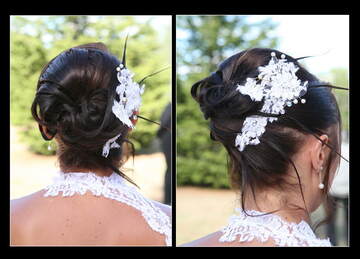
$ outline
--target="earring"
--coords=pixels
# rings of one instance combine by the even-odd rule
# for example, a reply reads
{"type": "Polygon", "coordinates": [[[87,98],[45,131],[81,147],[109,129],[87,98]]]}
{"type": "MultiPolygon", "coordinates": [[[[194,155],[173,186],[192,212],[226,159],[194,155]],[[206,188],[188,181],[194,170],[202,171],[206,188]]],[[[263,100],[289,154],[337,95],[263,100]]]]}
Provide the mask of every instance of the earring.
{"type": "Polygon", "coordinates": [[[324,189],[324,184],[322,182],[321,177],[321,173],[323,169],[323,168],[321,165],[319,172],[320,170],[319,175],[319,181],[320,183],[318,187],[320,188],[318,189],[324,189]]]}
{"type": "Polygon", "coordinates": [[[48,146],[48,150],[50,151],[52,149],[49,141],[48,146]]]}

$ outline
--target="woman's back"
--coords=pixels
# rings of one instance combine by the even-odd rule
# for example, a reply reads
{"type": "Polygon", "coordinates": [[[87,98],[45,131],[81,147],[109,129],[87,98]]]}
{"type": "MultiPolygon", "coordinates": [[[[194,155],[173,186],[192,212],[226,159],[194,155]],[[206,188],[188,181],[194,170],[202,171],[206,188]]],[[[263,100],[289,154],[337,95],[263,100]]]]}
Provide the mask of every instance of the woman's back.
{"type": "Polygon", "coordinates": [[[11,245],[171,245],[171,221],[170,208],[146,198],[134,187],[129,184],[136,184],[120,170],[130,154],[135,155],[134,146],[129,137],[137,122],[144,86],[132,80],[134,75],[126,66],[125,46],[122,61],[108,51],[107,47],[101,43],[90,43],[68,49],[62,52],[45,65],[40,74],[31,110],[32,116],[37,122],[42,138],[47,141],[55,140],[57,144],[57,151],[60,173],[53,183],[43,190],[23,198],[11,202],[11,245]]]}
{"type": "Polygon", "coordinates": [[[160,215],[157,214],[167,215],[170,224],[171,211],[169,207],[156,202],[151,201],[145,198],[139,193],[135,192],[126,194],[132,201],[132,206],[112,198],[106,197],[102,194],[98,196],[91,192],[87,191],[83,194],[78,193],[74,193],[69,196],[64,196],[59,193],[55,196],[49,196],[45,197],[46,189],[22,198],[11,201],[11,245],[91,245],[157,245],[162,246],[166,245],[165,236],[161,233],[153,230],[154,224],[149,221],[149,217],[154,219],[160,215]],[[141,203],[149,205],[149,209],[153,205],[153,211],[147,214],[135,207],[141,203]],[[144,199],[140,201],[136,200],[144,199]]]}

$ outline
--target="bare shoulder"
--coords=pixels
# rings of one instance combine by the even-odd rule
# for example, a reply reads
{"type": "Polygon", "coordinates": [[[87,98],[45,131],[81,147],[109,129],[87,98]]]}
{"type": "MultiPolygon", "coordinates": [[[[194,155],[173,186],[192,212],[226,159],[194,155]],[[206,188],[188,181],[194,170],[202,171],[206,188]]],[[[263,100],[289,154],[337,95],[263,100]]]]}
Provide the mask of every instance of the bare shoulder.
{"type": "MultiPolygon", "coordinates": [[[[128,241],[126,243],[130,245],[153,246],[165,246],[165,236],[153,230],[143,217],[141,212],[131,207],[128,207],[128,211],[133,211],[133,213],[128,213],[119,218],[123,218],[126,224],[119,224],[119,229],[125,233],[133,232],[133,235],[130,236],[127,234],[128,241]],[[128,243],[130,238],[134,242],[128,243]],[[126,230],[128,226],[132,227],[128,230],[126,230]]],[[[156,207],[162,210],[165,214],[171,218],[172,212],[171,207],[165,204],[152,200],[150,200],[156,207]]]]}
{"type": "MultiPolygon", "coordinates": [[[[115,244],[129,245],[133,246],[133,245],[137,246],[138,245],[146,246],[150,245],[161,246],[165,245],[165,239],[163,235],[157,232],[153,231],[149,224],[145,219],[141,211],[125,204],[117,203],[112,210],[112,220],[110,220],[109,229],[111,229],[114,234],[112,240],[115,240],[115,244]]],[[[104,214],[104,218],[109,216],[105,215],[104,214]]]]}
{"type": "Polygon", "coordinates": [[[37,202],[39,197],[41,197],[43,191],[39,191],[17,199],[10,200],[10,211],[11,219],[15,219],[21,216],[23,216],[26,211],[28,213],[30,208],[34,206],[37,202]]]}
{"type": "Polygon", "coordinates": [[[222,231],[218,231],[198,239],[184,244],[179,246],[186,247],[271,247],[276,246],[274,241],[270,240],[266,242],[262,242],[255,240],[247,242],[239,242],[238,238],[235,241],[231,242],[220,242],[219,240],[222,235],[222,231]]]}
{"type": "Polygon", "coordinates": [[[10,221],[11,245],[16,245],[21,244],[25,237],[25,233],[27,233],[28,229],[31,224],[29,224],[34,213],[35,213],[37,204],[38,198],[41,194],[41,191],[20,198],[11,200],[10,203],[10,221]]]}
{"type": "Polygon", "coordinates": [[[172,210],[171,206],[165,204],[152,200],[151,200],[154,205],[159,208],[167,215],[171,218],[172,216],[172,210]]]}

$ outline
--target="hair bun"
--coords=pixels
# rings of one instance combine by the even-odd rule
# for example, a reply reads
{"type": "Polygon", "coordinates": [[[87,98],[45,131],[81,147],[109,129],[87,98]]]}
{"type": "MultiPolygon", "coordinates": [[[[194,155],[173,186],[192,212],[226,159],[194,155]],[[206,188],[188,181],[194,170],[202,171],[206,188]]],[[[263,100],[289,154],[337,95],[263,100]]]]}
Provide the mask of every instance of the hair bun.
{"type": "Polygon", "coordinates": [[[202,113],[203,112],[205,119],[211,118],[215,119],[220,118],[224,119],[229,118],[234,118],[241,119],[247,116],[249,113],[258,111],[261,108],[260,103],[254,102],[247,96],[242,95],[240,92],[233,90],[237,87],[237,83],[232,81],[222,81],[221,71],[217,71],[217,72],[193,85],[192,90],[192,96],[199,102],[202,113]]]}
{"type": "Polygon", "coordinates": [[[79,107],[80,108],[78,113],[76,113],[76,119],[79,127],[90,129],[99,127],[104,117],[107,105],[107,89],[96,89],[90,94],[81,100],[79,107]]]}
{"type": "Polygon", "coordinates": [[[102,49],[98,49],[96,43],[95,46],[82,45],[63,52],[51,61],[43,70],[40,76],[36,98],[33,103],[32,112],[35,119],[41,124],[56,132],[65,144],[76,146],[80,149],[93,150],[100,150],[108,138],[118,135],[121,131],[125,138],[128,129],[127,125],[123,125],[112,116],[111,110],[107,109],[111,101],[115,92],[115,87],[118,82],[117,75],[115,69],[121,62],[114,56],[102,49]],[[40,116],[36,110],[37,105],[39,106],[40,116]]]}
{"type": "Polygon", "coordinates": [[[121,63],[119,59],[108,51],[105,45],[101,43],[91,43],[71,48],[62,52],[50,61],[42,70],[37,86],[37,92],[31,108],[32,115],[39,124],[40,132],[45,140],[51,140],[46,136],[49,131],[52,136],[56,136],[58,146],[57,153],[60,165],[72,168],[91,169],[97,168],[102,169],[110,169],[133,183],[128,177],[118,169],[127,157],[129,151],[133,150],[133,146],[127,139],[129,128],[118,120],[112,112],[112,107],[116,91],[116,87],[119,83],[117,76],[116,69],[121,63]],[[111,149],[107,157],[102,156],[103,148],[107,141],[119,135],[121,136],[115,140],[119,147],[111,149]],[[130,143],[132,148],[124,148],[123,142],[130,143]],[[40,126],[46,126],[48,132],[44,132],[44,127],[40,126]]]}
{"type": "MultiPolygon", "coordinates": [[[[66,142],[73,143],[78,142],[79,146],[93,146],[94,139],[97,141],[101,140],[105,141],[112,137],[119,129],[114,133],[114,129],[119,128],[120,124],[117,120],[111,118],[102,130],[102,126],[106,116],[108,97],[108,90],[104,88],[99,89],[96,89],[81,98],[78,105],[74,107],[67,104],[63,103],[61,107],[61,115],[57,126],[62,137],[66,142]]],[[[121,127],[125,128],[126,126],[121,127]]]]}
{"type": "Polygon", "coordinates": [[[76,109],[76,106],[73,100],[56,84],[52,82],[47,81],[45,82],[40,82],[41,86],[36,93],[36,97],[38,101],[39,106],[41,107],[40,112],[40,117],[45,126],[52,128],[57,127],[57,125],[61,116],[64,112],[73,113],[74,109],[76,109]]]}

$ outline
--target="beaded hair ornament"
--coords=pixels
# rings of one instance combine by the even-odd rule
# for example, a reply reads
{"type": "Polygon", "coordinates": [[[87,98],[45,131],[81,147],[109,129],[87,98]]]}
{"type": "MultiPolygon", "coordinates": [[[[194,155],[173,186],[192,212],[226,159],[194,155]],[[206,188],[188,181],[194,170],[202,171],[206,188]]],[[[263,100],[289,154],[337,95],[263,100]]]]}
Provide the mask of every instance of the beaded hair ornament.
{"type": "MultiPolygon", "coordinates": [[[[133,80],[134,73],[131,72],[126,66],[126,51],[127,37],[126,37],[122,60],[120,65],[116,68],[117,74],[117,78],[119,83],[116,87],[116,92],[117,98],[114,98],[112,109],[113,114],[125,125],[132,129],[136,128],[135,127],[135,121],[139,118],[152,122],[161,126],[160,124],[154,121],[150,120],[138,115],[142,100],[140,96],[144,93],[145,85],[141,83],[147,78],[161,72],[167,68],[160,70],[145,77],[138,83],[133,80]]],[[[120,145],[115,141],[122,135],[118,133],[118,135],[110,139],[104,144],[103,149],[102,156],[107,157],[109,153],[111,148],[120,148],[120,145]]]]}
{"type": "MultiPolygon", "coordinates": [[[[301,82],[296,75],[299,68],[292,62],[288,62],[283,53],[280,59],[277,58],[275,52],[272,52],[270,62],[265,66],[260,66],[258,69],[260,73],[257,78],[248,78],[243,86],[238,84],[236,90],[244,95],[248,95],[252,100],[257,102],[264,101],[261,112],[270,114],[279,115],[284,114],[286,106],[290,107],[294,104],[298,104],[300,100],[297,100],[307,93],[308,81],[301,82]]],[[[236,135],[235,144],[239,151],[243,151],[247,145],[256,145],[260,143],[259,137],[265,132],[265,128],[268,122],[272,122],[279,119],[275,117],[266,117],[255,115],[245,118],[241,132],[236,135]]],[[[300,102],[304,104],[306,100],[301,98],[300,102]]]]}
{"type": "MultiPolygon", "coordinates": [[[[116,94],[119,101],[115,97],[113,103],[112,110],[113,114],[125,125],[132,129],[136,127],[132,121],[132,120],[137,121],[137,114],[141,105],[141,96],[144,91],[145,85],[140,86],[140,85],[132,80],[134,75],[126,66],[126,49],[127,37],[126,39],[123,54],[122,63],[116,68],[117,74],[117,78],[119,83],[116,87],[116,94]]],[[[110,139],[104,144],[103,149],[102,156],[107,157],[111,148],[120,148],[120,145],[115,141],[122,135],[118,133],[118,135],[110,139]]]]}
{"type": "MultiPolygon", "coordinates": [[[[117,76],[119,84],[116,88],[116,93],[118,97],[119,101],[117,101],[115,97],[112,109],[112,111],[117,118],[124,124],[130,128],[135,128],[135,126],[131,120],[137,121],[137,114],[141,105],[141,96],[144,91],[145,85],[140,86],[140,85],[132,80],[134,74],[122,64],[115,69],[118,71],[117,76]]],[[[102,156],[107,157],[111,148],[120,148],[120,145],[115,141],[122,135],[120,134],[110,139],[104,144],[102,156]]]]}

